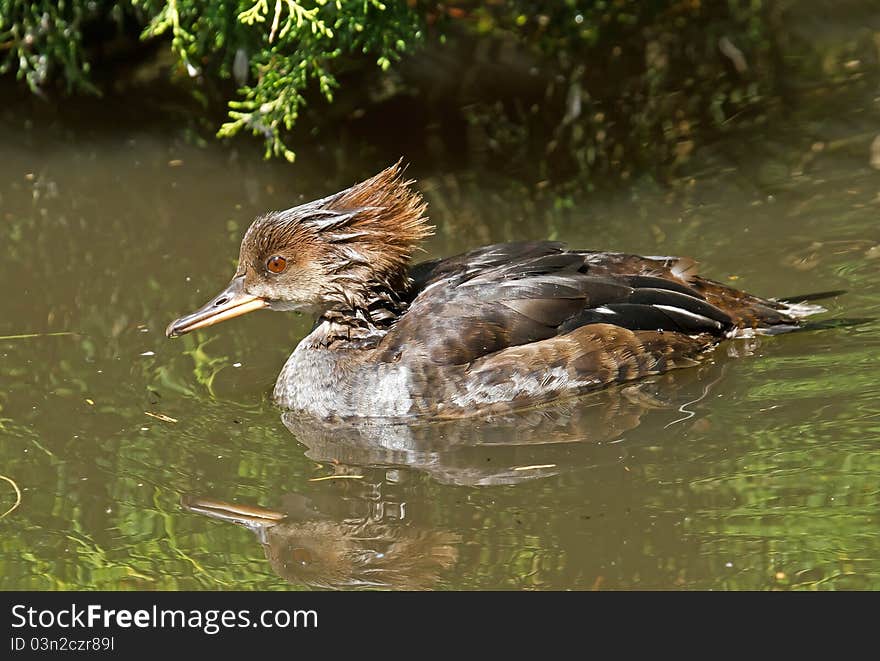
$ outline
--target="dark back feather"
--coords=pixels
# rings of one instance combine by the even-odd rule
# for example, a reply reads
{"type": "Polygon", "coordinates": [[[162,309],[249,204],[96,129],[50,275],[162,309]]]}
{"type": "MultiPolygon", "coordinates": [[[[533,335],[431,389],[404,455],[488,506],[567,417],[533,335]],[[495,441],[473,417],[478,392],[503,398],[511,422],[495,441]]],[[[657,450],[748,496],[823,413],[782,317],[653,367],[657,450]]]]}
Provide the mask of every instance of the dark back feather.
{"type": "Polygon", "coordinates": [[[563,244],[552,242],[526,242],[490,245],[462,255],[417,265],[409,273],[413,281],[409,310],[394,325],[378,347],[382,361],[398,361],[405,351],[409,357],[421,356],[436,364],[467,364],[501,350],[567,334],[585,325],[604,324],[635,331],[653,331],[722,337],[737,327],[797,323],[778,303],[759,298],[694,275],[694,261],[675,257],[641,257],[636,255],[565,250],[563,244]]]}

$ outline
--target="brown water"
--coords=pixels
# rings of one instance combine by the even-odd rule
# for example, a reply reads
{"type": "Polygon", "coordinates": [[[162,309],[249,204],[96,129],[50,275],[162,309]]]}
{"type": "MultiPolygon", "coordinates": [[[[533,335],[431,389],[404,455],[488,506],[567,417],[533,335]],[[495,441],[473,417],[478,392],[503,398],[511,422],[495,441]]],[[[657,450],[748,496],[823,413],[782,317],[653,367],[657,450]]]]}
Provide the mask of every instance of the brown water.
{"type": "MultiPolygon", "coordinates": [[[[350,159],[323,171],[302,154],[298,165],[269,164],[221,145],[194,146],[170,126],[96,128],[97,120],[57,122],[13,112],[0,121],[0,472],[20,488],[21,503],[0,521],[0,589],[290,589],[376,585],[400,588],[677,589],[880,588],[880,322],[723,344],[709,364],[520,415],[459,424],[337,429],[285,419],[269,398],[276,373],[311,322],[291,315],[262,312],[170,342],[162,333],[169,320],[205,302],[232,274],[240,237],[254,215],[330,193],[396,159],[397,153],[350,159]]],[[[827,318],[880,317],[880,174],[869,166],[871,144],[880,127],[873,100],[836,105],[705,151],[691,177],[668,189],[640,179],[619,192],[558,200],[543,186],[421,162],[411,164],[439,230],[428,253],[449,254],[492,241],[553,237],[579,247],[698,257],[705,274],[767,296],[843,288],[849,293],[829,301],[827,318]]],[[[0,513],[16,502],[12,483],[0,479],[0,513]]]]}

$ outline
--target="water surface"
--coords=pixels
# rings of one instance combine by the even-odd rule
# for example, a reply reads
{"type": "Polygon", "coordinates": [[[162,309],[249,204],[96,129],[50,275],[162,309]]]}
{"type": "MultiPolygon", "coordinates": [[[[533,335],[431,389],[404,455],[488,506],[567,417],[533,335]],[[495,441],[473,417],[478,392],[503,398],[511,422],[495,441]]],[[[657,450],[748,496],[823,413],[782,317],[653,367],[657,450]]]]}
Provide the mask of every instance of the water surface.
{"type": "MultiPolygon", "coordinates": [[[[7,112],[0,126],[0,472],[21,488],[21,504],[0,522],[0,589],[298,589],[318,587],[609,589],[880,588],[880,322],[724,344],[705,365],[518,415],[440,425],[332,429],[283,416],[269,398],[275,375],[311,320],[287,314],[259,313],[169,342],[162,332],[170,320],[197,307],[225,284],[233,272],[241,235],[255,215],[328,194],[376,171],[400,154],[353,157],[332,168],[272,163],[216,143],[196,146],[169,123],[140,128],[30,118],[7,112]]],[[[418,178],[439,233],[427,244],[428,256],[450,254],[496,240],[553,238],[577,247],[697,257],[705,275],[772,297],[843,288],[848,294],[828,300],[825,318],[880,318],[880,174],[870,166],[871,145],[880,125],[871,100],[821,111],[706,149],[686,176],[671,188],[640,179],[615,192],[558,198],[543,184],[416,161],[409,172],[418,178]]],[[[0,480],[0,512],[16,501],[11,484],[0,480]]]]}

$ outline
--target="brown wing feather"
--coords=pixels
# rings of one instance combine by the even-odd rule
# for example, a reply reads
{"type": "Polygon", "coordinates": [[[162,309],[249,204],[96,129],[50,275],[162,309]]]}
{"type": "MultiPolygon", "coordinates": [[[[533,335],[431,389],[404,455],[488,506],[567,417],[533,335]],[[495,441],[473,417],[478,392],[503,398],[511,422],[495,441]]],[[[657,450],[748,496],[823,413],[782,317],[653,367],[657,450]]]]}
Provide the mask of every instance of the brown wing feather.
{"type": "Polygon", "coordinates": [[[685,285],[694,293],[727,313],[737,327],[748,327],[752,328],[796,323],[795,319],[785,313],[784,306],[778,302],[762,298],[698,275],[696,262],[692,258],[670,257],[645,257],[621,253],[584,252],[585,260],[593,266],[593,272],[599,269],[610,274],[628,274],[659,277],[666,281],[685,285]]]}
{"type": "Polygon", "coordinates": [[[603,324],[632,331],[672,331],[686,336],[707,334],[719,340],[734,327],[795,322],[780,310],[780,305],[696,276],[693,260],[673,257],[644,257],[620,253],[567,251],[562,244],[549,242],[494,244],[466,254],[413,267],[411,274],[414,284],[410,310],[399,319],[379,345],[381,361],[397,361],[405,350],[410,357],[422,357],[436,364],[467,364],[504,350],[568,334],[579,327],[603,324]]]}

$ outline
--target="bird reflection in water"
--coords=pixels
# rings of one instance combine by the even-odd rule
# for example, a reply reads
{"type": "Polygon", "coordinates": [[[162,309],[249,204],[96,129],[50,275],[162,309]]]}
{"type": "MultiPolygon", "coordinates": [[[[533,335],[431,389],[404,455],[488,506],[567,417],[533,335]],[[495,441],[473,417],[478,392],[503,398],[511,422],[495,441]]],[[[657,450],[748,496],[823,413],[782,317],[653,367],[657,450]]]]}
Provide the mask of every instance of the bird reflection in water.
{"type": "MultiPolygon", "coordinates": [[[[698,420],[689,406],[698,405],[723,376],[726,364],[722,362],[705,365],[697,369],[668,374],[531,409],[494,415],[433,423],[391,424],[362,419],[346,424],[332,425],[288,412],[282,415],[283,423],[307,449],[306,456],[320,463],[329,462],[352,466],[400,466],[427,474],[439,483],[462,486],[486,486],[509,485],[593,466],[622,462],[629,449],[623,441],[628,433],[641,427],[639,435],[653,440],[656,433],[685,422],[693,423],[698,420]]],[[[740,351],[751,350],[756,340],[741,343],[740,351]]],[[[672,431],[663,435],[674,436],[672,431]]]]}
{"type": "Polygon", "coordinates": [[[334,425],[285,413],[282,421],[306,449],[306,456],[333,469],[330,479],[312,483],[308,496],[294,493],[283,496],[277,511],[202,497],[184,496],[181,503],[186,510],[246,527],[256,534],[274,571],[288,582],[324,589],[374,589],[415,590],[432,589],[455,564],[459,556],[460,535],[436,524],[437,512],[428,511],[425,474],[438,483],[474,487],[509,485],[626,461],[631,444],[654,443],[658,433],[674,439],[676,424],[683,431],[693,424],[708,424],[695,412],[721,378],[726,365],[715,363],[527,411],[437,424],[389,425],[364,422],[334,425]]]}
{"type": "Polygon", "coordinates": [[[392,469],[352,472],[362,479],[323,482],[311,498],[296,493],[283,496],[280,508],[273,510],[225,502],[208,498],[184,496],[181,503],[185,509],[246,527],[256,534],[274,571],[288,582],[323,589],[357,589],[425,590],[433,587],[442,573],[457,561],[459,536],[449,531],[419,525],[408,515],[406,503],[395,494],[400,472],[392,469]]]}

